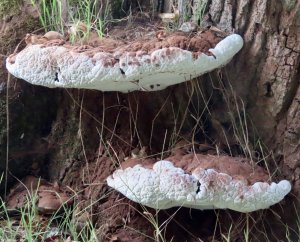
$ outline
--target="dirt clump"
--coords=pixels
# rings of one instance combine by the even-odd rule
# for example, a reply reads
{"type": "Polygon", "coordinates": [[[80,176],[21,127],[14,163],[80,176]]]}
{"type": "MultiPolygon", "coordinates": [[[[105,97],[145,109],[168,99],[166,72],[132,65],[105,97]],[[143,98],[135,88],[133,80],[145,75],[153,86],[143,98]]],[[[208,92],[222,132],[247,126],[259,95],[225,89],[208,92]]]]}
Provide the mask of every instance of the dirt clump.
{"type": "Polygon", "coordinates": [[[37,210],[42,214],[51,214],[56,212],[64,206],[72,205],[73,201],[71,191],[60,185],[56,183],[52,184],[43,179],[31,176],[27,176],[20,182],[13,187],[10,192],[6,199],[7,209],[12,211],[17,210],[24,209],[25,206],[27,206],[29,201],[36,202],[37,210]]]}
{"type": "Polygon", "coordinates": [[[143,210],[140,206],[126,199],[118,193],[113,192],[108,198],[107,201],[99,205],[98,210],[99,214],[98,214],[96,223],[99,227],[98,231],[104,242],[105,241],[114,241],[111,239],[115,238],[119,241],[125,242],[126,241],[142,242],[143,241],[152,241],[151,237],[153,236],[153,228],[151,225],[150,221],[147,220],[143,210]]]}

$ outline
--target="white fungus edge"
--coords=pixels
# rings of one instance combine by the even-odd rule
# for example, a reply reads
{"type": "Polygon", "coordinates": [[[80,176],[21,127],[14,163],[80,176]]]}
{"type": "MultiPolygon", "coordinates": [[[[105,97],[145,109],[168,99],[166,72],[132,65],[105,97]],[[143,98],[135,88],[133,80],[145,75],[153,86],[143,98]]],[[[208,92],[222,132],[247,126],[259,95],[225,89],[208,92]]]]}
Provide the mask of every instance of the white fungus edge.
{"type": "Polygon", "coordinates": [[[244,182],[223,173],[219,173],[213,169],[197,169],[191,174],[187,174],[180,168],[175,167],[171,161],[162,160],[155,163],[152,169],[145,168],[140,165],[123,169],[116,170],[112,175],[107,178],[107,184],[121,193],[129,199],[146,206],[157,209],[166,209],[179,206],[204,210],[216,208],[225,209],[229,209],[241,212],[251,212],[261,209],[265,209],[281,201],[291,190],[291,185],[289,181],[283,180],[278,183],[257,182],[249,186],[244,182]]]}

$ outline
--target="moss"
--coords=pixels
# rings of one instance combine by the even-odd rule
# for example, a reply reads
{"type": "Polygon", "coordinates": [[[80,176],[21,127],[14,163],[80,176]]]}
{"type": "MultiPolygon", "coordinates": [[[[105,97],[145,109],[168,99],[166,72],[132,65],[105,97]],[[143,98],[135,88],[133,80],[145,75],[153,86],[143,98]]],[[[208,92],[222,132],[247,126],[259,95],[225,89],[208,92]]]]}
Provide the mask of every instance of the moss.
{"type": "Polygon", "coordinates": [[[292,10],[293,10],[296,4],[296,0],[286,0],[284,1],[283,2],[283,6],[286,10],[290,12],[292,10]]]}
{"type": "Polygon", "coordinates": [[[22,0],[1,0],[0,3],[0,17],[1,17],[13,14],[15,15],[19,13],[20,11],[20,7],[22,0]]]}
{"type": "Polygon", "coordinates": [[[40,25],[40,24],[39,20],[30,16],[26,19],[25,25],[24,23],[24,28],[25,28],[27,33],[29,33],[43,26],[40,25]]]}

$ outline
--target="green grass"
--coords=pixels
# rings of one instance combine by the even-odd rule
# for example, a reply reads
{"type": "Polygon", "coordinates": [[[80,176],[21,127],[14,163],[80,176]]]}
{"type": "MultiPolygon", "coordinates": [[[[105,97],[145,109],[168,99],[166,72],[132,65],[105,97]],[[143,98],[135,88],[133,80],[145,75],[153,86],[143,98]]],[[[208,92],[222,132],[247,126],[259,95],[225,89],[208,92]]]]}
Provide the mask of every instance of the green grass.
{"type": "Polygon", "coordinates": [[[69,208],[62,206],[62,213],[56,213],[49,217],[39,215],[36,205],[37,199],[36,194],[32,196],[28,196],[27,201],[24,205],[24,207],[18,211],[19,216],[13,217],[9,217],[9,212],[3,200],[0,200],[0,235],[1,241],[14,241],[18,238],[21,238],[21,241],[26,241],[30,242],[43,241],[43,239],[52,228],[56,229],[60,235],[60,239],[66,240],[69,236],[76,241],[89,241],[93,242],[98,241],[97,236],[97,232],[91,221],[85,221],[79,230],[77,226],[78,222],[72,218],[75,208],[69,208]]]}
{"type": "MultiPolygon", "coordinates": [[[[88,38],[93,31],[97,33],[98,37],[103,37],[104,21],[105,20],[102,20],[100,15],[100,11],[97,11],[97,2],[92,0],[83,0],[78,2],[70,14],[70,24],[74,26],[75,30],[78,29],[79,31],[75,31],[72,35],[73,40],[77,38],[81,38],[84,39],[88,38]],[[80,23],[84,24],[86,28],[86,30],[79,29],[78,27],[80,23]]],[[[103,10],[106,14],[107,10],[107,9],[103,10]]]]}
{"type": "Polygon", "coordinates": [[[178,9],[181,15],[179,21],[179,25],[180,25],[184,22],[192,21],[197,24],[200,25],[204,17],[206,8],[208,3],[208,0],[194,0],[193,3],[190,1],[189,1],[182,0],[178,1],[178,9]]]}
{"type": "Polygon", "coordinates": [[[200,24],[203,20],[205,13],[206,8],[208,3],[208,0],[199,0],[195,1],[194,6],[192,6],[192,10],[193,14],[192,18],[194,22],[200,24]]]}
{"type": "Polygon", "coordinates": [[[97,8],[97,1],[93,0],[89,0],[75,1],[68,3],[70,4],[67,9],[63,9],[61,0],[49,0],[51,1],[43,0],[39,1],[31,0],[32,5],[38,9],[39,13],[39,17],[40,21],[46,32],[51,30],[59,32],[63,34],[66,32],[69,32],[71,42],[75,42],[77,40],[87,39],[93,31],[100,37],[103,37],[104,25],[105,20],[99,15],[103,15],[105,19],[109,11],[108,9],[103,9],[98,11],[97,8]],[[63,14],[67,11],[67,15],[63,14]],[[79,27],[84,25],[84,28],[79,27]]]}
{"type": "Polygon", "coordinates": [[[32,5],[38,9],[39,13],[39,18],[42,25],[45,29],[46,32],[52,30],[57,31],[63,34],[64,32],[64,28],[65,24],[63,19],[62,17],[62,13],[63,9],[62,8],[62,4],[60,0],[49,0],[51,1],[44,0],[40,0],[42,1],[38,2],[35,0],[31,0],[32,5]]]}
{"type": "MultiPolygon", "coordinates": [[[[77,205],[67,207],[65,204],[62,204],[60,209],[52,215],[45,215],[43,216],[39,214],[37,206],[38,198],[37,190],[27,194],[25,202],[21,208],[13,211],[8,209],[2,198],[0,196],[0,235],[1,241],[15,241],[19,239],[18,241],[24,241],[31,242],[44,241],[49,232],[54,229],[59,232],[59,241],[65,240],[69,237],[76,241],[93,242],[98,241],[97,236],[97,232],[92,222],[88,219],[82,222],[82,226],[78,229],[78,220],[75,215],[81,214],[89,209],[89,207],[83,209],[79,211],[77,205]]],[[[0,183],[2,181],[3,175],[0,179],[0,183]]],[[[102,197],[96,201],[97,203],[102,197]]]]}

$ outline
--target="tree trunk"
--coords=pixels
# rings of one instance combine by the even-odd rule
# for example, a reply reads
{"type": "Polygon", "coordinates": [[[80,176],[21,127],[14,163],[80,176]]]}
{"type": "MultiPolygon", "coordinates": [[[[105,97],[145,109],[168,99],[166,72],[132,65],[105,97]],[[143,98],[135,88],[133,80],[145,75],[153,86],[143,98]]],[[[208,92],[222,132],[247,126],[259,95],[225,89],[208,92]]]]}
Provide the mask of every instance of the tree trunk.
{"type": "Polygon", "coordinates": [[[268,0],[253,1],[249,0],[233,1],[212,0],[209,7],[209,14],[213,23],[219,28],[228,32],[235,31],[243,36],[245,44],[242,50],[226,68],[228,77],[237,95],[243,98],[251,119],[267,147],[273,151],[275,160],[280,164],[284,163],[283,173],[290,178],[293,173],[295,194],[300,195],[300,172],[299,168],[300,160],[300,111],[299,107],[300,91],[299,83],[300,75],[300,1],[286,1],[268,0]]]}
{"type": "MultiPolygon", "coordinates": [[[[24,88],[17,102],[11,102],[12,115],[10,122],[15,124],[15,133],[11,132],[10,143],[11,148],[10,159],[11,164],[19,164],[24,161],[22,168],[12,173],[21,178],[28,163],[38,162],[43,170],[32,172],[36,175],[42,175],[52,180],[57,180],[77,190],[83,198],[89,199],[87,206],[93,205],[94,213],[98,214],[97,223],[103,234],[125,233],[132,241],[147,241],[147,238],[136,231],[143,231],[146,235],[153,236],[153,229],[145,219],[143,212],[139,213],[137,206],[127,201],[120,201],[118,193],[109,193],[105,180],[125,157],[129,156],[134,148],[148,146],[148,156],[162,152],[161,157],[181,139],[198,142],[216,148],[213,152],[222,152],[232,155],[246,155],[259,162],[276,173],[278,178],[285,177],[293,183],[293,195],[300,196],[300,84],[300,1],[274,0],[209,0],[207,4],[205,21],[228,33],[237,32],[244,38],[245,44],[240,53],[224,68],[189,82],[174,86],[162,91],[150,93],[138,92],[127,94],[80,90],[50,90],[25,84],[17,86],[24,88]],[[22,122],[18,122],[17,112],[23,102],[27,115],[22,122]],[[20,142],[24,128],[27,134],[36,130],[35,135],[28,137],[24,143],[20,142]],[[29,122],[38,109],[40,113],[47,112],[36,122],[29,122]],[[130,217],[130,225],[135,231],[128,232],[123,217],[130,217]],[[38,100],[33,102],[25,96],[33,96],[38,100]],[[46,152],[38,146],[44,144],[46,152]],[[37,153],[27,153],[23,150],[35,151],[37,153]]],[[[167,232],[174,241],[196,241],[198,237],[204,236],[210,240],[215,232],[213,228],[218,221],[224,221],[220,228],[235,224],[236,219],[244,219],[249,217],[225,211],[218,212],[218,219],[213,211],[204,212],[181,209],[158,213],[160,219],[169,218],[168,214],[177,213],[175,219],[168,226],[167,232]]],[[[6,149],[5,107],[5,96],[0,88],[0,158],[4,160],[6,149]]],[[[149,1],[115,1],[121,4],[123,11],[149,4],[149,1]]],[[[271,211],[264,214],[252,214],[254,219],[258,218],[262,224],[267,217],[270,227],[270,238],[274,235],[271,211]]],[[[285,206],[287,213],[283,213],[277,206],[275,212],[296,222],[295,218],[288,217],[295,213],[292,206],[285,206]]],[[[283,225],[275,234],[276,238],[285,238],[286,229],[283,225]]],[[[266,237],[255,237],[255,228],[253,228],[254,241],[266,241],[266,237]]],[[[11,87],[12,94],[17,99],[20,88],[15,90],[11,87]]],[[[164,1],[166,8],[171,12],[169,1],[164,1]]],[[[0,73],[2,84],[6,81],[5,75],[0,73]]],[[[5,165],[1,160],[0,169],[4,169],[5,165]]]]}
{"type": "MultiPolygon", "coordinates": [[[[72,121],[80,132],[79,136],[74,131],[57,129],[68,138],[62,140],[65,148],[68,152],[62,153],[58,146],[50,158],[49,168],[51,178],[60,180],[67,184],[83,188],[78,179],[78,171],[81,167],[81,179],[84,173],[89,174],[94,169],[94,162],[97,158],[85,159],[82,153],[82,144],[85,144],[84,149],[92,154],[94,150],[103,150],[104,146],[113,154],[112,159],[121,161],[134,147],[148,146],[149,155],[164,151],[173,146],[180,137],[214,146],[219,150],[234,155],[246,155],[253,159],[265,161],[271,172],[276,171],[279,178],[285,177],[294,183],[294,194],[299,195],[300,172],[299,168],[300,140],[299,80],[300,22],[299,1],[287,3],[287,1],[213,0],[208,2],[208,12],[205,19],[220,29],[228,33],[236,32],[243,36],[245,44],[242,50],[223,70],[206,75],[199,80],[169,88],[166,90],[149,94],[138,92],[124,95],[89,92],[83,98],[82,93],[77,96],[77,103],[82,103],[81,108],[69,102],[69,96],[65,97],[67,102],[62,102],[62,107],[74,112],[61,112],[62,116],[58,119],[57,126],[62,126],[63,120],[72,121]],[[86,110],[97,117],[97,121],[82,110],[86,110]],[[67,145],[70,140],[76,141],[72,146],[67,145]],[[71,162],[65,163],[67,153],[71,162]],[[104,132],[99,132],[104,125],[104,132]],[[240,140],[243,135],[248,136],[240,140]]],[[[115,169],[112,162],[102,157],[102,171],[94,173],[85,183],[101,182],[115,169]]],[[[95,199],[108,190],[102,185],[97,188],[86,188],[84,192],[95,199]]],[[[278,228],[276,236],[285,236],[285,229],[278,228]]],[[[282,219],[288,214],[294,214],[293,206],[285,208],[292,213],[282,214],[282,219]]],[[[108,204],[98,205],[98,210],[103,210],[108,204]]],[[[182,219],[189,214],[183,212],[178,219],[182,219]]],[[[193,231],[193,222],[187,225],[193,231]]],[[[288,216],[287,220],[297,221],[288,216]]],[[[55,137],[55,129],[52,133],[55,137]]],[[[230,224],[227,220],[224,224],[230,224]]]]}

